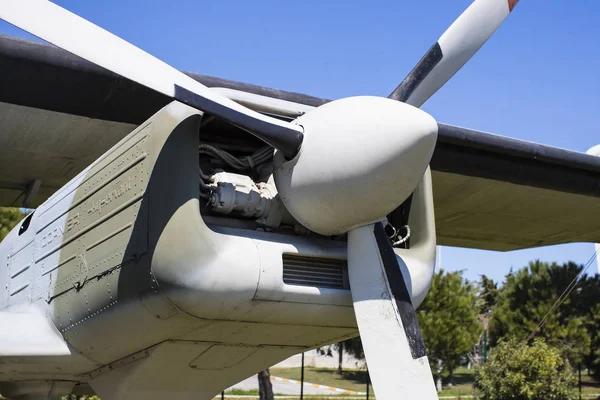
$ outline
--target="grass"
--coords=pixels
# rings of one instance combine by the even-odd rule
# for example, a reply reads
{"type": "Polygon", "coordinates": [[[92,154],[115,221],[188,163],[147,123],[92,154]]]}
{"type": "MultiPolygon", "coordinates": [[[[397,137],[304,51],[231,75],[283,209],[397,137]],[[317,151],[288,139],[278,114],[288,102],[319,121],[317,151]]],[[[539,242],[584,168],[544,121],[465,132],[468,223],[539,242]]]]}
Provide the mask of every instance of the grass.
{"type": "MultiPolygon", "coordinates": [[[[359,392],[366,392],[367,370],[345,370],[341,375],[337,373],[337,369],[319,368],[305,367],[304,376],[304,381],[306,382],[328,386],[359,392]]],[[[301,368],[270,368],[270,375],[279,377],[297,380],[301,380],[301,368]]],[[[372,387],[370,391],[372,394],[372,387]]]]}
{"type": "MultiPolygon", "coordinates": [[[[251,389],[249,390],[234,388],[229,390],[225,391],[225,396],[229,395],[248,396],[259,396],[259,393],[258,389],[251,389]]],[[[285,396],[285,394],[278,393],[274,393],[275,396],[285,396]]]]}
{"type": "Polygon", "coordinates": [[[258,396],[260,394],[259,393],[258,389],[247,390],[234,388],[233,389],[225,391],[225,395],[254,395],[258,396]]]}
{"type": "MultiPolygon", "coordinates": [[[[367,371],[363,370],[344,370],[341,376],[337,373],[337,369],[319,368],[305,367],[305,382],[307,382],[329,386],[360,392],[365,392],[366,388],[367,375],[367,371]]],[[[451,385],[445,382],[443,389],[438,396],[465,396],[477,394],[473,385],[474,381],[474,369],[470,370],[464,367],[460,367],[455,371],[451,385]]],[[[596,381],[584,371],[582,374],[582,393],[585,395],[596,394],[600,394],[600,382],[596,381]]],[[[300,380],[301,373],[300,368],[271,368],[271,375],[289,379],[300,380]]],[[[370,398],[374,399],[373,391],[371,386],[370,391],[370,398]]],[[[311,400],[317,399],[311,396],[311,400]]]]}
{"type": "MultiPolygon", "coordinates": [[[[311,395],[305,394],[302,399],[309,400],[365,400],[365,396],[361,396],[335,395],[311,395]]],[[[236,395],[229,392],[225,392],[225,399],[228,399],[228,395],[230,400],[237,399],[243,400],[244,399],[251,400],[255,399],[259,399],[259,394],[248,394],[236,395]],[[230,396],[245,396],[243,397],[232,397],[230,396]]],[[[300,400],[299,395],[294,395],[274,394],[275,398],[278,398],[282,400],[300,400]]],[[[214,400],[220,400],[221,398],[220,394],[212,399],[214,400]]],[[[374,400],[374,397],[370,396],[369,400],[374,400]]],[[[0,400],[4,400],[1,397],[0,400]]]]}
{"type": "Polygon", "coordinates": [[[582,393],[586,394],[590,394],[592,393],[596,394],[600,394],[600,382],[596,381],[584,371],[582,371],[582,393]]]}
{"type": "Polygon", "coordinates": [[[460,367],[455,370],[451,384],[448,382],[444,382],[445,384],[442,388],[442,392],[439,392],[439,396],[448,396],[455,395],[453,396],[464,395],[475,395],[475,390],[473,385],[474,381],[474,370],[472,369],[470,370],[465,367],[460,367]]]}
{"type": "MultiPolygon", "coordinates": [[[[307,382],[329,386],[360,392],[366,392],[367,370],[344,370],[342,375],[337,374],[337,369],[317,368],[305,367],[305,382],[307,382]]],[[[465,368],[458,368],[454,376],[452,387],[445,387],[440,394],[442,396],[446,395],[471,394],[473,390],[473,372],[465,368]]],[[[271,375],[291,379],[300,380],[301,368],[271,368],[271,375]]],[[[373,394],[373,390],[370,386],[370,393],[373,394]]]]}

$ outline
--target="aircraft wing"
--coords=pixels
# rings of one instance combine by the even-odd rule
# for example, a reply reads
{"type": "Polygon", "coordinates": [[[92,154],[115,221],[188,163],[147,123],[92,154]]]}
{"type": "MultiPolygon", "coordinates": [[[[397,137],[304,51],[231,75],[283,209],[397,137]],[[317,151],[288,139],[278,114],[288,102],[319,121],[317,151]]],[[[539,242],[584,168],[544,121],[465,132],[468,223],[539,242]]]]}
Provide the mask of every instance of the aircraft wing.
{"type": "MultiPolygon", "coordinates": [[[[0,205],[36,207],[142,122],[170,101],[164,96],[83,60],[51,45],[0,35],[0,175],[0,205]]],[[[438,244],[494,250],[508,250],[571,242],[600,242],[600,229],[592,216],[600,211],[600,159],[589,155],[441,124],[438,141],[432,161],[437,238],[438,244]]],[[[290,119],[329,100],[196,74],[188,74],[205,85],[221,90],[233,99],[259,111],[290,119]]],[[[243,147],[258,143],[251,135],[233,133],[233,141],[243,147]]]]}
{"type": "Polygon", "coordinates": [[[495,135],[447,126],[441,128],[432,162],[436,227],[438,244],[503,251],[572,242],[600,242],[600,228],[594,216],[600,212],[600,157],[495,135]]]}
{"type": "MultiPolygon", "coordinates": [[[[36,207],[140,124],[172,100],[165,96],[86,61],[54,46],[4,35],[0,35],[0,151],[0,206],[36,207]]],[[[323,99],[195,74],[188,74],[206,86],[232,90],[239,95],[250,93],[267,98],[281,99],[273,111],[273,105],[267,104],[265,111],[276,112],[278,104],[315,107],[324,103],[323,99]]],[[[252,143],[261,143],[250,137],[252,143]]]]}

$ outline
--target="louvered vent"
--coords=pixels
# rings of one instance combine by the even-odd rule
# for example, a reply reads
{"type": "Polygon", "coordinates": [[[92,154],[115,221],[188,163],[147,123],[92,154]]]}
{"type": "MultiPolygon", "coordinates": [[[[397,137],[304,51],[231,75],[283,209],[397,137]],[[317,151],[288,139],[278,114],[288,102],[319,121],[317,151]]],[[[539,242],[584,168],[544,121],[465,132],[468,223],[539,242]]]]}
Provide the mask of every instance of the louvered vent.
{"type": "Polygon", "coordinates": [[[340,289],[349,289],[347,274],[347,261],[341,260],[283,254],[283,280],[285,284],[340,289]]]}

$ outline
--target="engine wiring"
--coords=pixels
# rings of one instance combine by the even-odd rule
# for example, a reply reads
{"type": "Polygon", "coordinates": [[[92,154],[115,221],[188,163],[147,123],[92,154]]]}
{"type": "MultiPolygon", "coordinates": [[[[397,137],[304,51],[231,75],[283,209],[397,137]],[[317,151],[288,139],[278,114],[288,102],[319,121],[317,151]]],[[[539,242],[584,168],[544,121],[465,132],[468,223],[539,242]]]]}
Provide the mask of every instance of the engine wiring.
{"type": "Polygon", "coordinates": [[[211,182],[212,178],[204,173],[203,172],[201,168],[199,168],[199,179],[200,193],[200,197],[207,199],[209,199],[212,191],[212,189],[205,181],[211,182]]]}
{"type": "Polygon", "coordinates": [[[267,145],[259,149],[249,156],[236,157],[226,151],[205,143],[199,145],[199,154],[205,154],[219,159],[232,168],[242,171],[253,170],[257,166],[272,159],[274,151],[273,147],[267,145]]]}

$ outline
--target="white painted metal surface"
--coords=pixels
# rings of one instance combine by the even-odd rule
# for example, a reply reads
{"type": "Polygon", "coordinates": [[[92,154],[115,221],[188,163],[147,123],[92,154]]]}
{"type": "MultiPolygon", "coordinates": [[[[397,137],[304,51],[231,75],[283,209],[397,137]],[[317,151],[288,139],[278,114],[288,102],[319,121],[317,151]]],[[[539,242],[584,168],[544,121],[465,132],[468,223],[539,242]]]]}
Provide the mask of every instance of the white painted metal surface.
{"type": "Polygon", "coordinates": [[[274,172],[275,181],[280,197],[290,213],[308,229],[324,235],[342,234],[353,228],[380,220],[397,207],[412,193],[422,177],[432,156],[437,137],[437,123],[431,116],[415,107],[389,99],[365,96],[348,98],[328,103],[298,118],[295,122],[304,127],[305,137],[300,153],[296,158],[280,165],[274,172]]]}
{"type": "Polygon", "coordinates": [[[162,398],[180,388],[178,398],[209,398],[226,387],[301,350],[353,336],[356,331],[349,290],[322,291],[315,287],[285,285],[281,282],[282,252],[297,252],[320,257],[345,258],[344,242],[230,229],[220,233],[207,227],[200,214],[198,199],[197,125],[186,123],[188,131],[172,130],[188,118],[199,123],[199,112],[175,101],[125,138],[41,205],[33,215],[28,229],[20,236],[18,225],[0,245],[0,288],[0,327],[12,326],[12,331],[0,330],[0,390],[1,394],[33,393],[32,381],[41,378],[63,382],[94,381],[95,389],[106,398],[162,398]],[[174,198],[180,186],[189,186],[192,199],[172,215],[159,205],[136,218],[144,198],[152,205],[174,198]],[[177,224],[160,232],[167,247],[147,248],[147,226],[155,224],[160,213],[177,224]],[[147,252],[155,250],[153,283],[162,278],[160,291],[133,287],[134,296],[126,296],[127,284],[135,284],[148,275],[147,252]],[[155,345],[170,340],[182,340],[195,351],[154,351],[155,345]],[[168,242],[198,250],[203,255],[191,261],[168,242]],[[159,253],[162,249],[185,268],[180,271],[161,269],[176,265],[159,253]],[[156,182],[156,173],[166,178],[163,184],[155,183],[152,200],[148,200],[149,181],[156,182]],[[156,160],[168,150],[173,158],[160,164],[156,160]],[[39,314],[31,314],[31,303],[42,305],[39,314]],[[125,257],[123,250],[135,252],[136,260],[125,257]],[[216,320],[198,318],[189,314],[203,314],[216,320]],[[25,381],[22,385],[6,384],[15,380],[25,381]],[[249,356],[231,360],[230,354],[249,356]],[[154,395],[147,397],[148,381],[154,395]],[[161,380],[156,379],[156,370],[161,370],[161,380]],[[169,196],[164,196],[166,186],[170,188],[169,196]]]}
{"type": "Polygon", "coordinates": [[[45,305],[39,307],[32,305],[20,309],[5,311],[0,311],[0,357],[17,356],[69,356],[71,353],[67,344],[60,333],[45,313],[45,305]]]}
{"type": "Polygon", "coordinates": [[[315,107],[274,98],[255,94],[229,88],[215,87],[211,87],[210,89],[217,92],[230,99],[245,106],[254,110],[268,113],[296,118],[314,109],[315,107]]]}
{"type": "Polygon", "coordinates": [[[404,272],[412,302],[415,309],[422,303],[429,290],[435,270],[436,246],[436,235],[433,194],[433,185],[429,167],[422,180],[414,191],[410,215],[408,222],[411,228],[410,249],[397,248],[393,250],[399,258],[401,268],[407,268],[404,272]]]}
{"type": "Polygon", "coordinates": [[[445,32],[438,41],[444,56],[424,80],[418,86],[408,99],[406,103],[419,107],[459,71],[462,67],[483,45],[493,34],[510,13],[509,5],[519,0],[476,0],[445,32]]]}
{"type": "Polygon", "coordinates": [[[438,399],[427,357],[413,359],[401,319],[388,286],[383,269],[383,264],[373,232],[373,224],[351,230],[348,235],[348,261],[349,275],[356,317],[375,393],[378,399],[385,400],[397,399],[401,396],[410,399],[438,399]]]}

